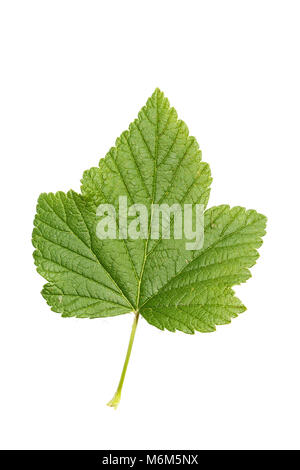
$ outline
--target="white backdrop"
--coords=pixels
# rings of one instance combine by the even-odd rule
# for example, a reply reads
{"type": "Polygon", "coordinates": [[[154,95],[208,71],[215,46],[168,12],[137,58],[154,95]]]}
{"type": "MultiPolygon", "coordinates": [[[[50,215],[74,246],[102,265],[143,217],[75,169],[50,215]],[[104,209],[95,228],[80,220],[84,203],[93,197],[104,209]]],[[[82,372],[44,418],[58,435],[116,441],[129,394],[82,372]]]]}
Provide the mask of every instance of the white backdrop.
{"type": "Polygon", "coordinates": [[[133,1],[0,1],[0,43],[1,214],[0,419],[0,448],[43,449],[191,449],[300,448],[299,369],[299,202],[300,116],[299,21],[300,5],[298,1],[169,0],[133,1]],[[119,409],[115,411],[105,405],[115,390],[123,362],[132,323],[131,315],[96,320],[64,319],[51,311],[39,293],[44,282],[33,268],[31,234],[37,196],[42,192],[79,189],[82,171],[98,163],[158,85],[163,90],[197,139],[214,178],[209,206],[224,203],[254,208],[268,216],[268,230],[258,263],[252,270],[253,278],[235,290],[248,309],[230,325],[219,327],[215,333],[189,335],[159,331],[142,320],[139,325],[119,409]]]}

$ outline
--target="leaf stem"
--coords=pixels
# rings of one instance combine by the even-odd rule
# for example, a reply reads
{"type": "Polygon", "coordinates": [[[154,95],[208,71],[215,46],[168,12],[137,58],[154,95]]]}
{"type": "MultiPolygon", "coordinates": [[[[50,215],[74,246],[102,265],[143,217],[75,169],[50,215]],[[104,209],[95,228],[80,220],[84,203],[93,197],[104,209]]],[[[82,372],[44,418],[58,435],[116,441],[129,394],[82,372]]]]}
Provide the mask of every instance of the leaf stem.
{"type": "Polygon", "coordinates": [[[130,337],[126,356],[125,359],[124,364],[119,382],[118,387],[112,399],[107,404],[107,405],[115,408],[116,409],[119,403],[120,402],[122,389],[126,373],[130,357],[134,339],[138,322],[139,316],[139,312],[134,312],[134,319],[133,323],[130,337]]]}

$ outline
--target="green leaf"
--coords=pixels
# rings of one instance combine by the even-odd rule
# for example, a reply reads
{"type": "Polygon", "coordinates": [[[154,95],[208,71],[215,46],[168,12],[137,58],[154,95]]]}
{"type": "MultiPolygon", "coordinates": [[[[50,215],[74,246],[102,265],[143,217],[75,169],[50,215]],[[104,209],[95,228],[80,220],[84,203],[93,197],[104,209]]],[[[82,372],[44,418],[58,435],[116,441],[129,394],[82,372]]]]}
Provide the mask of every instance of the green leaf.
{"type": "Polygon", "coordinates": [[[266,217],[239,207],[220,206],[206,210],[204,244],[200,251],[189,251],[185,249],[186,239],[178,240],[171,239],[101,240],[96,236],[96,207],[102,203],[109,203],[118,208],[119,196],[128,196],[128,204],[143,203],[151,213],[151,204],[200,203],[207,205],[211,180],[209,166],[201,160],[201,152],[195,138],[190,136],[184,122],[178,119],[176,111],[171,107],[161,91],[156,90],[128,130],[122,133],[104,159],[100,160],[99,165],[85,172],[82,181],[82,196],[72,192],[40,195],[32,240],[36,249],[34,256],[38,271],[48,282],[41,292],[53,310],[65,316],[94,317],[117,315],[138,310],[148,322],[162,329],[179,330],[190,333],[197,331],[212,331],[216,325],[225,323],[245,309],[228,288],[246,281],[250,276],[249,268],[254,265],[258,256],[257,249],[265,232],[266,217]]]}
{"type": "MultiPolygon", "coordinates": [[[[186,124],[178,118],[175,109],[157,88],[139,113],[138,117],[120,137],[99,164],[84,173],[82,180],[81,195],[71,191],[67,193],[43,194],[39,197],[33,232],[34,257],[37,270],[48,282],[41,293],[53,310],[65,316],[87,317],[91,318],[111,316],[134,312],[135,318],[125,363],[117,392],[110,405],[117,406],[119,400],[139,315],[158,328],[173,331],[178,330],[188,333],[213,331],[217,325],[226,324],[246,309],[237,297],[231,287],[246,281],[250,276],[249,269],[255,264],[266,226],[266,218],[255,211],[224,205],[207,209],[204,215],[204,246],[199,250],[187,250],[185,236],[180,239],[151,239],[150,234],[152,204],[202,204],[205,208],[209,198],[211,179],[209,165],[201,161],[201,152],[195,138],[190,136],[186,124]],[[144,239],[99,239],[96,233],[97,218],[96,211],[99,204],[110,204],[118,209],[120,195],[128,197],[128,205],[143,204],[150,215],[148,222],[148,236],[144,239]]],[[[121,220],[117,214],[117,228],[121,227],[121,220]]]]}

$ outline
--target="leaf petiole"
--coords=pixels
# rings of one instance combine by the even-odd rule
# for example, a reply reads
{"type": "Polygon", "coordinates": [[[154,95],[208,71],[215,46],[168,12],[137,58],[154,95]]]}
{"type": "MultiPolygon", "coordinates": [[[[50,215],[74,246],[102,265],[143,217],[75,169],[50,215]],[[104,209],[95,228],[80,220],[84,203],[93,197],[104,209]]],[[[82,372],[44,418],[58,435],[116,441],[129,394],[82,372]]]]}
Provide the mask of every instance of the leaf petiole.
{"type": "Polygon", "coordinates": [[[134,312],[134,319],[133,323],[129,342],[127,352],[124,363],[118,387],[112,399],[107,404],[107,406],[110,406],[115,408],[116,409],[119,403],[120,402],[122,389],[126,373],[130,357],[134,339],[138,322],[139,316],[139,312],[134,312]]]}

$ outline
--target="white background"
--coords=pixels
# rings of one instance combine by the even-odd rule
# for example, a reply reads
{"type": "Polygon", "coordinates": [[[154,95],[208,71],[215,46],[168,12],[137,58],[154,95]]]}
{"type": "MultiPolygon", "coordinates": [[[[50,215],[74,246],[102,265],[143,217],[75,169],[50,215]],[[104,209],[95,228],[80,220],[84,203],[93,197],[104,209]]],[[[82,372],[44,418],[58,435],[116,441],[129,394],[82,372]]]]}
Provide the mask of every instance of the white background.
{"type": "Polygon", "coordinates": [[[155,1],[8,1],[1,1],[0,15],[1,147],[1,193],[0,442],[1,448],[24,449],[258,449],[300,448],[299,307],[299,185],[300,137],[299,1],[213,1],[155,1]],[[219,327],[215,333],[189,335],[159,331],[142,320],[139,325],[119,409],[115,411],[104,404],[112,397],[119,378],[132,323],[131,315],[98,320],[64,319],[51,311],[39,293],[44,281],[35,271],[32,259],[31,233],[36,202],[39,192],[78,189],[82,171],[97,164],[157,86],[163,90],[200,143],[204,160],[210,163],[214,180],[209,205],[224,203],[254,208],[268,216],[268,231],[258,264],[252,270],[253,278],[235,290],[249,309],[230,325],[219,327]]]}

